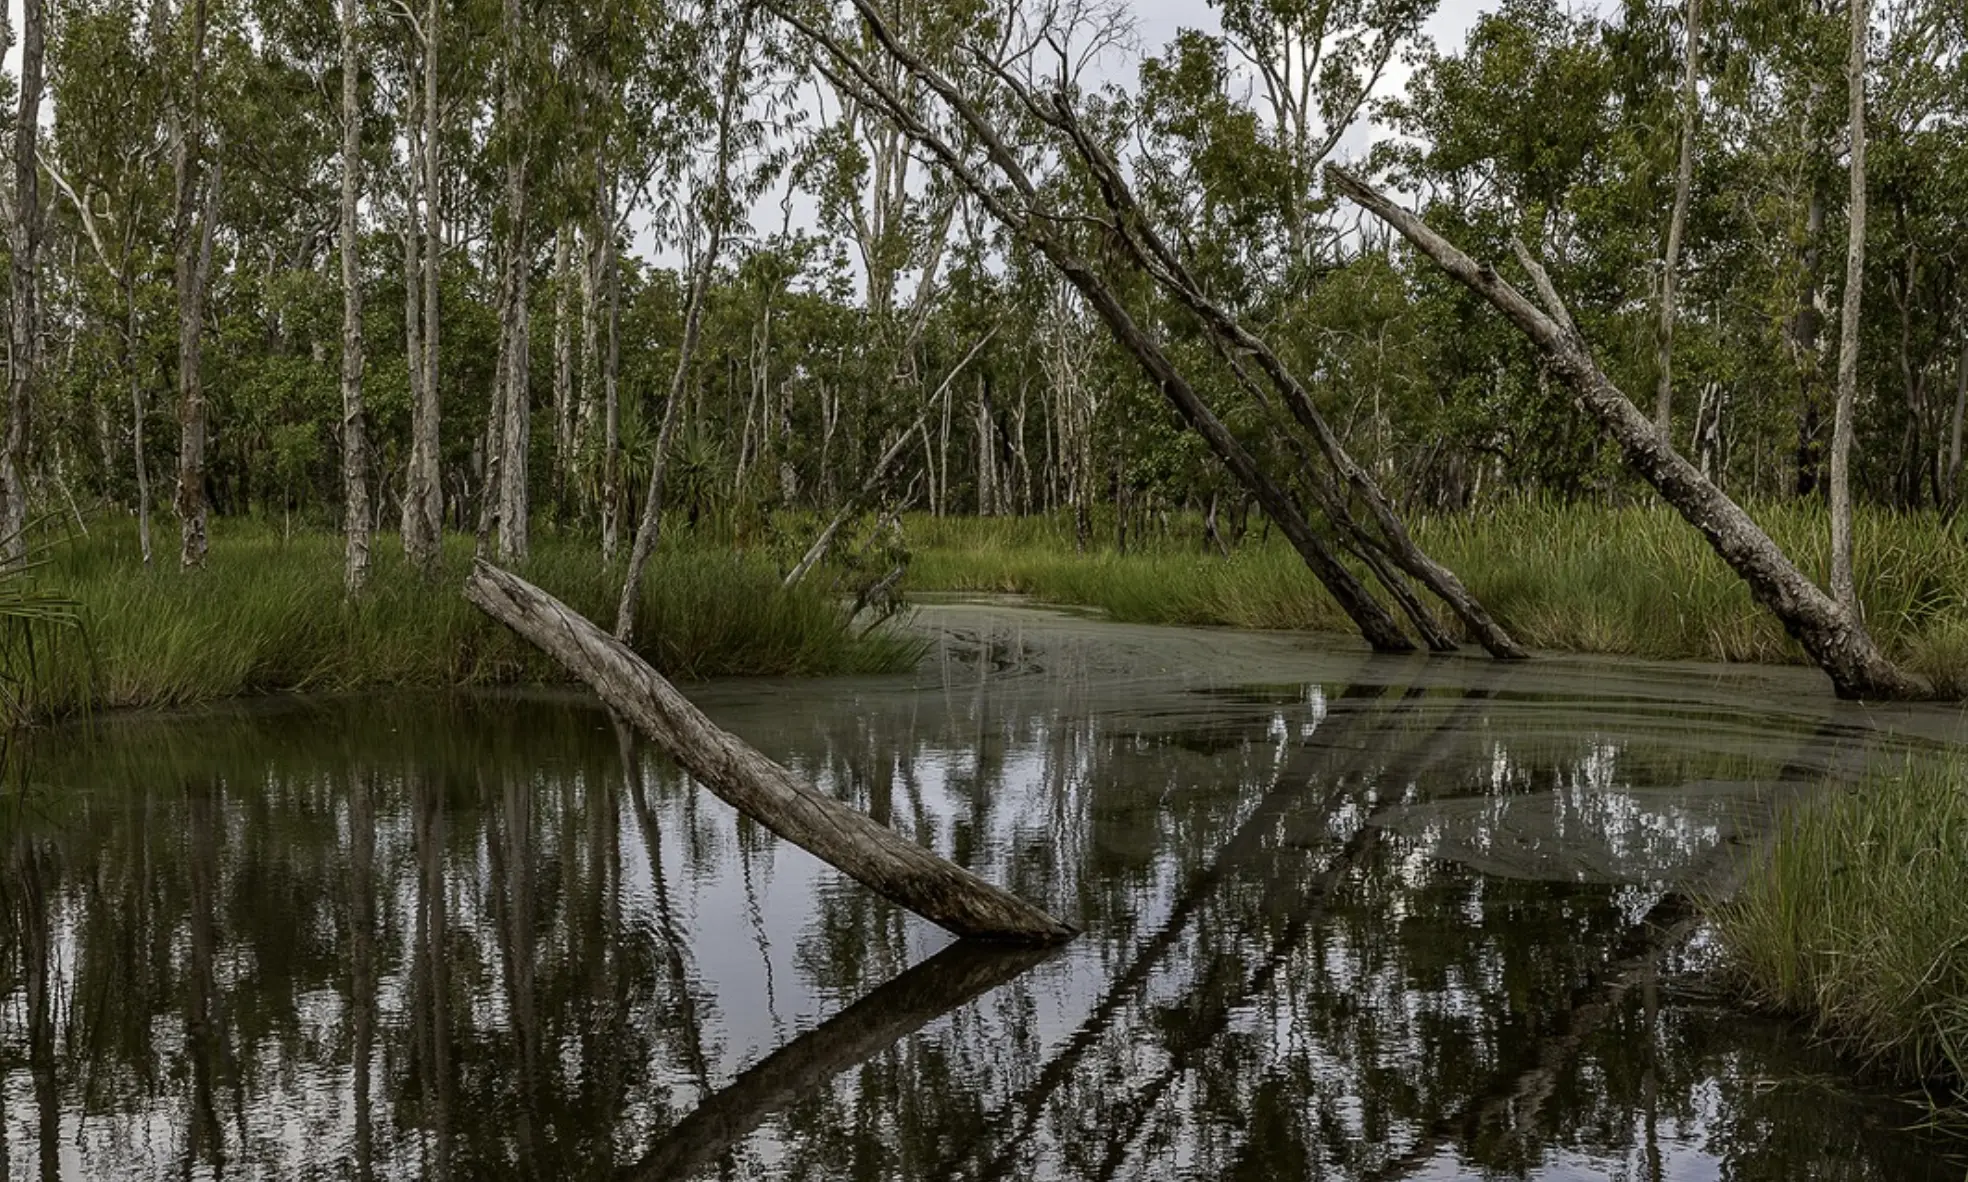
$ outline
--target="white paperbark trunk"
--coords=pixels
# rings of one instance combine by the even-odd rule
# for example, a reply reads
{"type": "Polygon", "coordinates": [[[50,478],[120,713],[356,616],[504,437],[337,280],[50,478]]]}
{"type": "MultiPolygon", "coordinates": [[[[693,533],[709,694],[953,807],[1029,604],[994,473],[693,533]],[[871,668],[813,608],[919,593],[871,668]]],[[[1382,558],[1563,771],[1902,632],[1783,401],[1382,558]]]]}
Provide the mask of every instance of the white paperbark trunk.
{"type": "Polygon", "coordinates": [[[1677,315],[1678,269],[1688,210],[1692,180],[1695,135],[1698,116],[1697,61],[1699,38],[1700,0],[1685,0],[1684,72],[1680,97],[1680,130],[1675,195],[1664,254],[1659,322],[1656,339],[1657,364],[1656,423],[1664,434],[1672,438],[1672,348],[1677,315]]]}
{"type": "Polygon", "coordinates": [[[1850,455],[1853,443],[1866,229],[1866,191],[1865,74],[1869,0],[1850,0],[1850,40],[1847,77],[1850,94],[1850,145],[1847,267],[1841,309],[1840,351],[1829,484],[1832,547],[1830,581],[1831,596],[1852,616],[1854,627],[1863,627],[1858,608],[1853,567],[1852,509],[1850,486],[1850,455]]]}
{"type": "Polygon", "coordinates": [[[360,185],[360,147],[359,0],[342,0],[341,28],[342,96],[342,183],[340,217],[340,263],[344,299],[343,354],[341,367],[343,471],[345,510],[345,588],[350,597],[359,593],[366,582],[370,561],[371,516],[367,484],[367,452],[363,397],[364,348],[363,344],[358,209],[360,185]]]}
{"type": "Polygon", "coordinates": [[[42,220],[39,193],[38,144],[44,56],[44,0],[23,0],[20,88],[14,142],[14,188],[11,233],[11,301],[8,387],[4,431],[0,446],[0,565],[11,566],[25,561],[27,513],[27,449],[37,372],[38,304],[38,264],[42,220]]]}

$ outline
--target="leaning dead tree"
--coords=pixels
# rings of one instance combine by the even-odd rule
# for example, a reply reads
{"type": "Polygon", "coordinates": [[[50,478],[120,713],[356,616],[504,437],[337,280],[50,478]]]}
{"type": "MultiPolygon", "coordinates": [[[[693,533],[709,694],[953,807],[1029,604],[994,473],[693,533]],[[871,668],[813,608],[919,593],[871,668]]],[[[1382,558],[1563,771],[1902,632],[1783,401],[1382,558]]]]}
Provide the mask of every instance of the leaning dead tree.
{"type": "MultiPolygon", "coordinates": [[[[1070,112],[1038,102],[1003,63],[1029,56],[1006,48],[968,47],[965,86],[952,81],[960,65],[946,66],[902,42],[873,0],[850,0],[861,33],[840,31],[787,0],[764,0],[766,6],[813,47],[817,69],[837,91],[885,117],[942,166],[947,177],[1063,275],[1174,409],[1261,506],[1373,649],[1410,652],[1417,646],[1383,602],[1341,556],[1352,556],[1385,588],[1431,650],[1451,650],[1456,644],[1421,601],[1410,579],[1441,599],[1473,635],[1500,658],[1524,653],[1447,570],[1419,550],[1366,472],[1345,456],[1304,389],[1270,350],[1203,294],[1165,247],[1141,231],[1144,223],[1111,163],[1091,153],[1070,112]],[[1263,466],[1163,349],[1153,329],[1139,321],[1080,239],[1090,223],[1105,242],[1125,243],[1130,261],[1197,314],[1242,385],[1269,411],[1281,400],[1299,427],[1311,432],[1323,464],[1287,425],[1284,434],[1299,453],[1320,524],[1279,479],[1263,466]],[[1059,133],[1053,146],[1094,174],[1108,203],[1106,219],[1059,207],[1054,190],[1038,182],[989,105],[994,99],[1033,116],[1059,133]],[[936,123],[912,97],[924,91],[934,96],[949,124],[936,123]],[[1355,517],[1350,506],[1356,499],[1369,509],[1365,522],[1355,517]]],[[[1034,43],[1043,43],[1053,30],[1040,29],[1034,43]]]]}
{"type": "Polygon", "coordinates": [[[1051,944],[1072,937],[1075,929],[847,805],[804,784],[789,771],[713,723],[633,651],[546,592],[481,560],[465,583],[466,598],[551,657],[594,690],[614,710],[660,746],[708,790],[777,835],[796,844],[889,899],[958,936],[1024,944],[1051,944]]]}
{"type": "Polygon", "coordinates": [[[1536,304],[1500,276],[1493,266],[1477,263],[1411,213],[1344,169],[1328,164],[1325,173],[1332,187],[1389,225],[1451,277],[1494,306],[1538,349],[1551,371],[1624,452],[1628,465],[1706,538],[1712,548],[1747,583],[1754,599],[1772,612],[1830,678],[1839,697],[1902,700],[1932,697],[1932,690],[1891,662],[1870,638],[1853,609],[1836,601],[1801,571],[1749,515],[1675,449],[1666,434],[1603,373],[1542,266],[1518,243],[1517,254],[1537,293],[1536,304]]]}
{"type": "Polygon", "coordinates": [[[1369,567],[1434,650],[1454,649],[1403,579],[1388,569],[1390,563],[1436,596],[1493,656],[1514,660],[1527,655],[1452,572],[1417,546],[1380,486],[1348,452],[1298,377],[1269,345],[1211,298],[1140,206],[1123,171],[1096,138],[1088,133],[1065,94],[1057,92],[1041,103],[1007,71],[999,75],[1033,114],[1062,133],[1093,177],[1110,218],[1108,225],[1136,267],[1198,318],[1218,352],[1261,407],[1272,410],[1264,385],[1283,403],[1293,422],[1311,437],[1323,463],[1312,460],[1299,436],[1286,427],[1281,433],[1296,450],[1318,505],[1339,533],[1341,544],[1369,567]],[[1356,499],[1367,511],[1367,521],[1358,520],[1350,507],[1356,499]],[[1264,377],[1263,386],[1249,373],[1252,363],[1264,377]]]}

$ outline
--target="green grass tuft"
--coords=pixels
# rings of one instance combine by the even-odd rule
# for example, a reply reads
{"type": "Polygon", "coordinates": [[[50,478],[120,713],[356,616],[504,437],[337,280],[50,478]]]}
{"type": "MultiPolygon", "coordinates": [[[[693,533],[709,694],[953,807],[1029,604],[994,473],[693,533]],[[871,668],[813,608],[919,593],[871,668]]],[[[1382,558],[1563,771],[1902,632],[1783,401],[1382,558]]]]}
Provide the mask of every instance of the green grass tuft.
{"type": "Polygon", "coordinates": [[[1879,772],[1791,815],[1734,900],[1712,909],[1730,972],[1749,997],[1767,1006],[1808,1017],[1823,1034],[1870,1060],[1916,1080],[1957,1084],[1968,1079],[1968,872],[1968,762],[1958,757],[1911,762],[1900,772],[1879,772]]]}

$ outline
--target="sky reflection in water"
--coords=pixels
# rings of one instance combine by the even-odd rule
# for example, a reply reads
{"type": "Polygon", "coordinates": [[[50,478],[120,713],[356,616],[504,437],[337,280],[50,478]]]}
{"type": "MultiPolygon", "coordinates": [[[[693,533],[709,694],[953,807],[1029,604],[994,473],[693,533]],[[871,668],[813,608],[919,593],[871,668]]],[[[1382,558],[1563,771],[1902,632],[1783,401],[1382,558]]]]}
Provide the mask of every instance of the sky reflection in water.
{"type": "Polygon", "coordinates": [[[172,719],[113,719],[27,752],[36,792],[5,804],[7,925],[0,937],[0,1162],[7,1177],[749,1178],[1914,1179],[1963,1176],[1904,1103],[1864,1093],[1792,1032],[1721,1005],[1701,983],[1706,948],[1677,893],[1722,887],[1780,810],[1822,781],[1946,735],[1947,717],[1851,715],[1787,675],[1557,662],[1536,670],[1316,652],[1315,641],[1117,628],[1012,611],[933,612],[947,635],[916,679],[725,684],[695,691],[712,716],[825,788],[1085,927],[1087,935],[1049,957],[966,950],[729,811],[575,695],[411,696],[253,704],[172,719]]]}

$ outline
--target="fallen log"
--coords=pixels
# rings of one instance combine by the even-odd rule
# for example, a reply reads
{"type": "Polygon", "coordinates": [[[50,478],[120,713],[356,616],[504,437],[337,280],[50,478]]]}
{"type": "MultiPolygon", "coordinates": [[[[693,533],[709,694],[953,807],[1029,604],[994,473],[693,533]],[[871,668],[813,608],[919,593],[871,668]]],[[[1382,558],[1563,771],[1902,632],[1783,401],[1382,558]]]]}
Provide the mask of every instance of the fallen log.
{"type": "Polygon", "coordinates": [[[865,814],[800,782],[791,772],[716,725],[629,648],[550,595],[522,579],[480,559],[465,582],[466,598],[562,664],[640,731],[663,748],[703,786],[741,812],[887,898],[960,937],[1029,944],[1053,944],[1077,934],[1073,927],[900,835],[865,814]]]}

